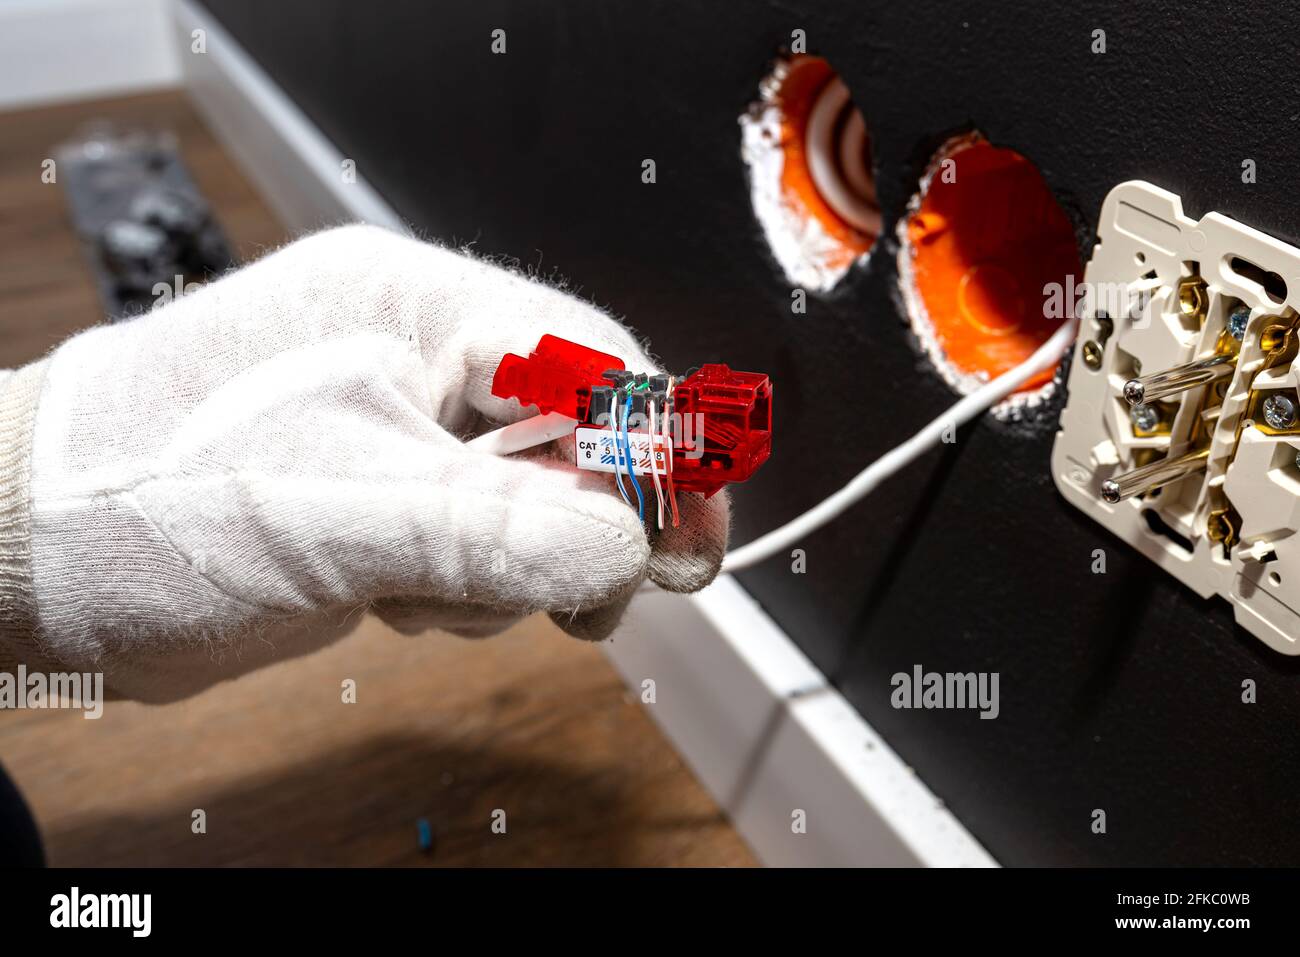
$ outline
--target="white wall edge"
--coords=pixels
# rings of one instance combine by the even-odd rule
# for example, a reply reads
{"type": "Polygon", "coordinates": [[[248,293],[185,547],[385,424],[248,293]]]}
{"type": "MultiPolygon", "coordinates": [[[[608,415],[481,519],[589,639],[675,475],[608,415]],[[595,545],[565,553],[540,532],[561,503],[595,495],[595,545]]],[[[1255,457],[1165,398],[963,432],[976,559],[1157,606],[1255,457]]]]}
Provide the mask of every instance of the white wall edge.
{"type": "Polygon", "coordinates": [[[16,110],[52,104],[61,101],[89,99],[178,86],[181,80],[179,62],[168,36],[169,0],[3,0],[0,4],[0,110],[16,110]]]}
{"type": "MultiPolygon", "coordinates": [[[[640,695],[646,678],[655,682],[655,702],[645,707],[764,864],[779,866],[997,866],[993,859],[890,747],[885,743],[735,580],[728,575],[697,595],[687,597],[646,589],[636,598],[623,625],[604,649],[627,684],[640,695]],[[795,833],[794,811],[803,810],[807,831],[795,833]]],[[[207,54],[183,56],[183,79],[214,131],[289,227],[300,231],[331,223],[361,220],[403,229],[402,219],[363,179],[345,185],[338,174],[343,156],[207,12],[185,0],[177,0],[175,38],[187,51],[193,28],[207,29],[207,54]]]]}

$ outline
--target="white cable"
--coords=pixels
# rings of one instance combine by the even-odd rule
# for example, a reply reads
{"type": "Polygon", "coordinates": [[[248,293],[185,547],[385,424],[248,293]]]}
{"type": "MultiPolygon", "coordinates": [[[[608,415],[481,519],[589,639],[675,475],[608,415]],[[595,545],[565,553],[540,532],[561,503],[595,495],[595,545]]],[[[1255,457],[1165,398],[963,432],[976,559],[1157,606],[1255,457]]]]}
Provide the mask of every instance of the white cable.
{"type": "Polygon", "coordinates": [[[556,411],[531,417],[483,434],[465,443],[467,447],[494,455],[506,455],[548,442],[572,433],[577,421],[556,411]]]}
{"type": "Polygon", "coordinates": [[[872,491],[883,481],[902,469],[940,441],[944,433],[974,419],[1041,371],[1054,366],[1074,339],[1078,321],[1073,319],[1063,324],[1034,354],[1017,366],[980,387],[960,400],[909,439],[882,456],[862,471],[841,489],[807,512],[738,549],[727,553],[722,563],[722,573],[729,573],[750,567],[785,550],[838,516],[872,491]]]}

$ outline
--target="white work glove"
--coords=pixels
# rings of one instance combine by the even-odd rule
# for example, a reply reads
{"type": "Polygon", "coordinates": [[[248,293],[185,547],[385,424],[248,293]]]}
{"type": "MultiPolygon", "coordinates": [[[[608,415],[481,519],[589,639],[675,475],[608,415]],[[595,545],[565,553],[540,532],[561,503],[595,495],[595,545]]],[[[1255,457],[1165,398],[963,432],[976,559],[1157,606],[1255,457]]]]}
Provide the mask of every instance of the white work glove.
{"type": "Polygon", "coordinates": [[[272,661],[306,653],[341,636],[370,608],[406,632],[434,626],[469,636],[487,635],[534,611],[545,610],[561,627],[581,637],[605,638],[643,578],[677,591],[697,590],[716,576],[727,539],[727,497],[681,496],[682,527],[650,533],[615,492],[611,475],[580,471],[556,452],[503,459],[464,447],[462,438],[535,412],[489,394],[493,373],[505,352],[527,355],[546,332],[619,356],[635,371],[655,368],[631,334],[597,309],[527,277],[375,227],[351,226],[316,234],[136,320],[92,329],[64,343],[41,364],[0,377],[0,412],[7,386],[38,394],[30,439],[28,568],[9,540],[9,596],[0,595],[0,637],[22,646],[21,618],[30,616],[32,657],[75,670],[101,670],[116,693],[148,701],[173,700],[272,661]],[[14,594],[13,579],[31,592],[14,594]]]}

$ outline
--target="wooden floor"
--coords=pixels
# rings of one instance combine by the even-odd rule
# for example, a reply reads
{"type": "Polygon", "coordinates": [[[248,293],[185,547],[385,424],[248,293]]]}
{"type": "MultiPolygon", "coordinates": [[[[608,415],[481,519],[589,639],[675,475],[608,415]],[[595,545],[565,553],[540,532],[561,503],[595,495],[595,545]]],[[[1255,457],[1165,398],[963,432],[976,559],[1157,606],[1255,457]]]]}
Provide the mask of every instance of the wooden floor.
{"type": "MultiPolygon", "coordinates": [[[[69,711],[0,711],[0,760],[24,792],[42,827],[52,865],[752,865],[748,850],[618,678],[599,648],[567,638],[543,619],[532,619],[501,637],[473,643],[438,634],[405,639],[369,618],[354,636],[308,659],[277,665],[173,706],[110,704],[98,722],[69,711]],[[431,852],[418,848],[419,819],[426,819],[435,837],[431,852]],[[341,703],[342,679],[357,681],[357,703],[341,703]],[[206,834],[193,834],[190,821],[198,808],[206,814],[206,834]],[[492,832],[493,814],[505,811],[505,834],[492,832]]],[[[124,126],[164,127],[178,134],[187,163],[242,258],[253,258],[288,238],[246,181],[208,134],[180,94],[165,93],[0,115],[0,368],[19,366],[100,317],[100,306],[82,253],[68,224],[61,186],[41,183],[41,162],[85,121],[107,117],[124,126]]]]}

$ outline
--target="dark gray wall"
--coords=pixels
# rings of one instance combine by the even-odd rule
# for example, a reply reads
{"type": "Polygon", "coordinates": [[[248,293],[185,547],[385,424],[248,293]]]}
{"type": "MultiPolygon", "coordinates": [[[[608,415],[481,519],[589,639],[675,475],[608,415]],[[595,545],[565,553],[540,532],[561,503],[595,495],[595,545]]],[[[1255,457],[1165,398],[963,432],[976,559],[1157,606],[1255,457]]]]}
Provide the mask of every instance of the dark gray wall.
{"type": "MultiPolygon", "coordinates": [[[[1078,226],[1085,260],[1100,202],[1113,183],[1141,177],[1181,194],[1192,217],[1214,208],[1295,243],[1300,226],[1293,142],[1300,118],[1295,69],[1300,13],[1269,3],[810,2],[681,6],[658,2],[390,2],[208,0],[208,6],[400,212],[430,236],[555,272],[638,327],[672,368],[714,359],[771,373],[776,383],[775,458],[737,495],[736,540],[742,542],[810,507],[953,400],[919,355],[897,308],[891,243],[803,316],[791,316],[789,290],[766,250],[750,208],[735,122],[774,52],[798,26],[843,75],[873,129],[886,231],[890,232],[933,149],[952,133],[973,127],[1034,160],[1078,226]],[[490,55],[489,32],[508,30],[508,55],[490,55]],[[658,184],[640,183],[642,158],[658,160],[658,184]],[[1257,160],[1258,184],[1240,183],[1242,158],[1257,160]],[[1090,53],[1093,29],[1107,31],[1108,53],[1090,53]]],[[[743,583],[1000,860],[1008,864],[1279,864],[1300,861],[1300,835],[1290,822],[1300,807],[1300,668],[1235,627],[1225,604],[1200,600],[1063,503],[1047,474],[1055,409],[1043,422],[1013,429],[985,419],[807,542],[808,574],[795,576],[781,559],[741,576],[743,583]],[[1000,671],[1002,716],[983,722],[972,712],[898,711],[889,707],[890,675],[919,663],[934,671],[1000,671]],[[1092,808],[1106,809],[1110,832],[1096,837],[1089,829],[1092,808]],[[1108,550],[1108,574],[1090,574],[1092,549],[1108,550]],[[1258,681],[1259,704],[1240,703],[1242,679],[1258,681]]]]}

